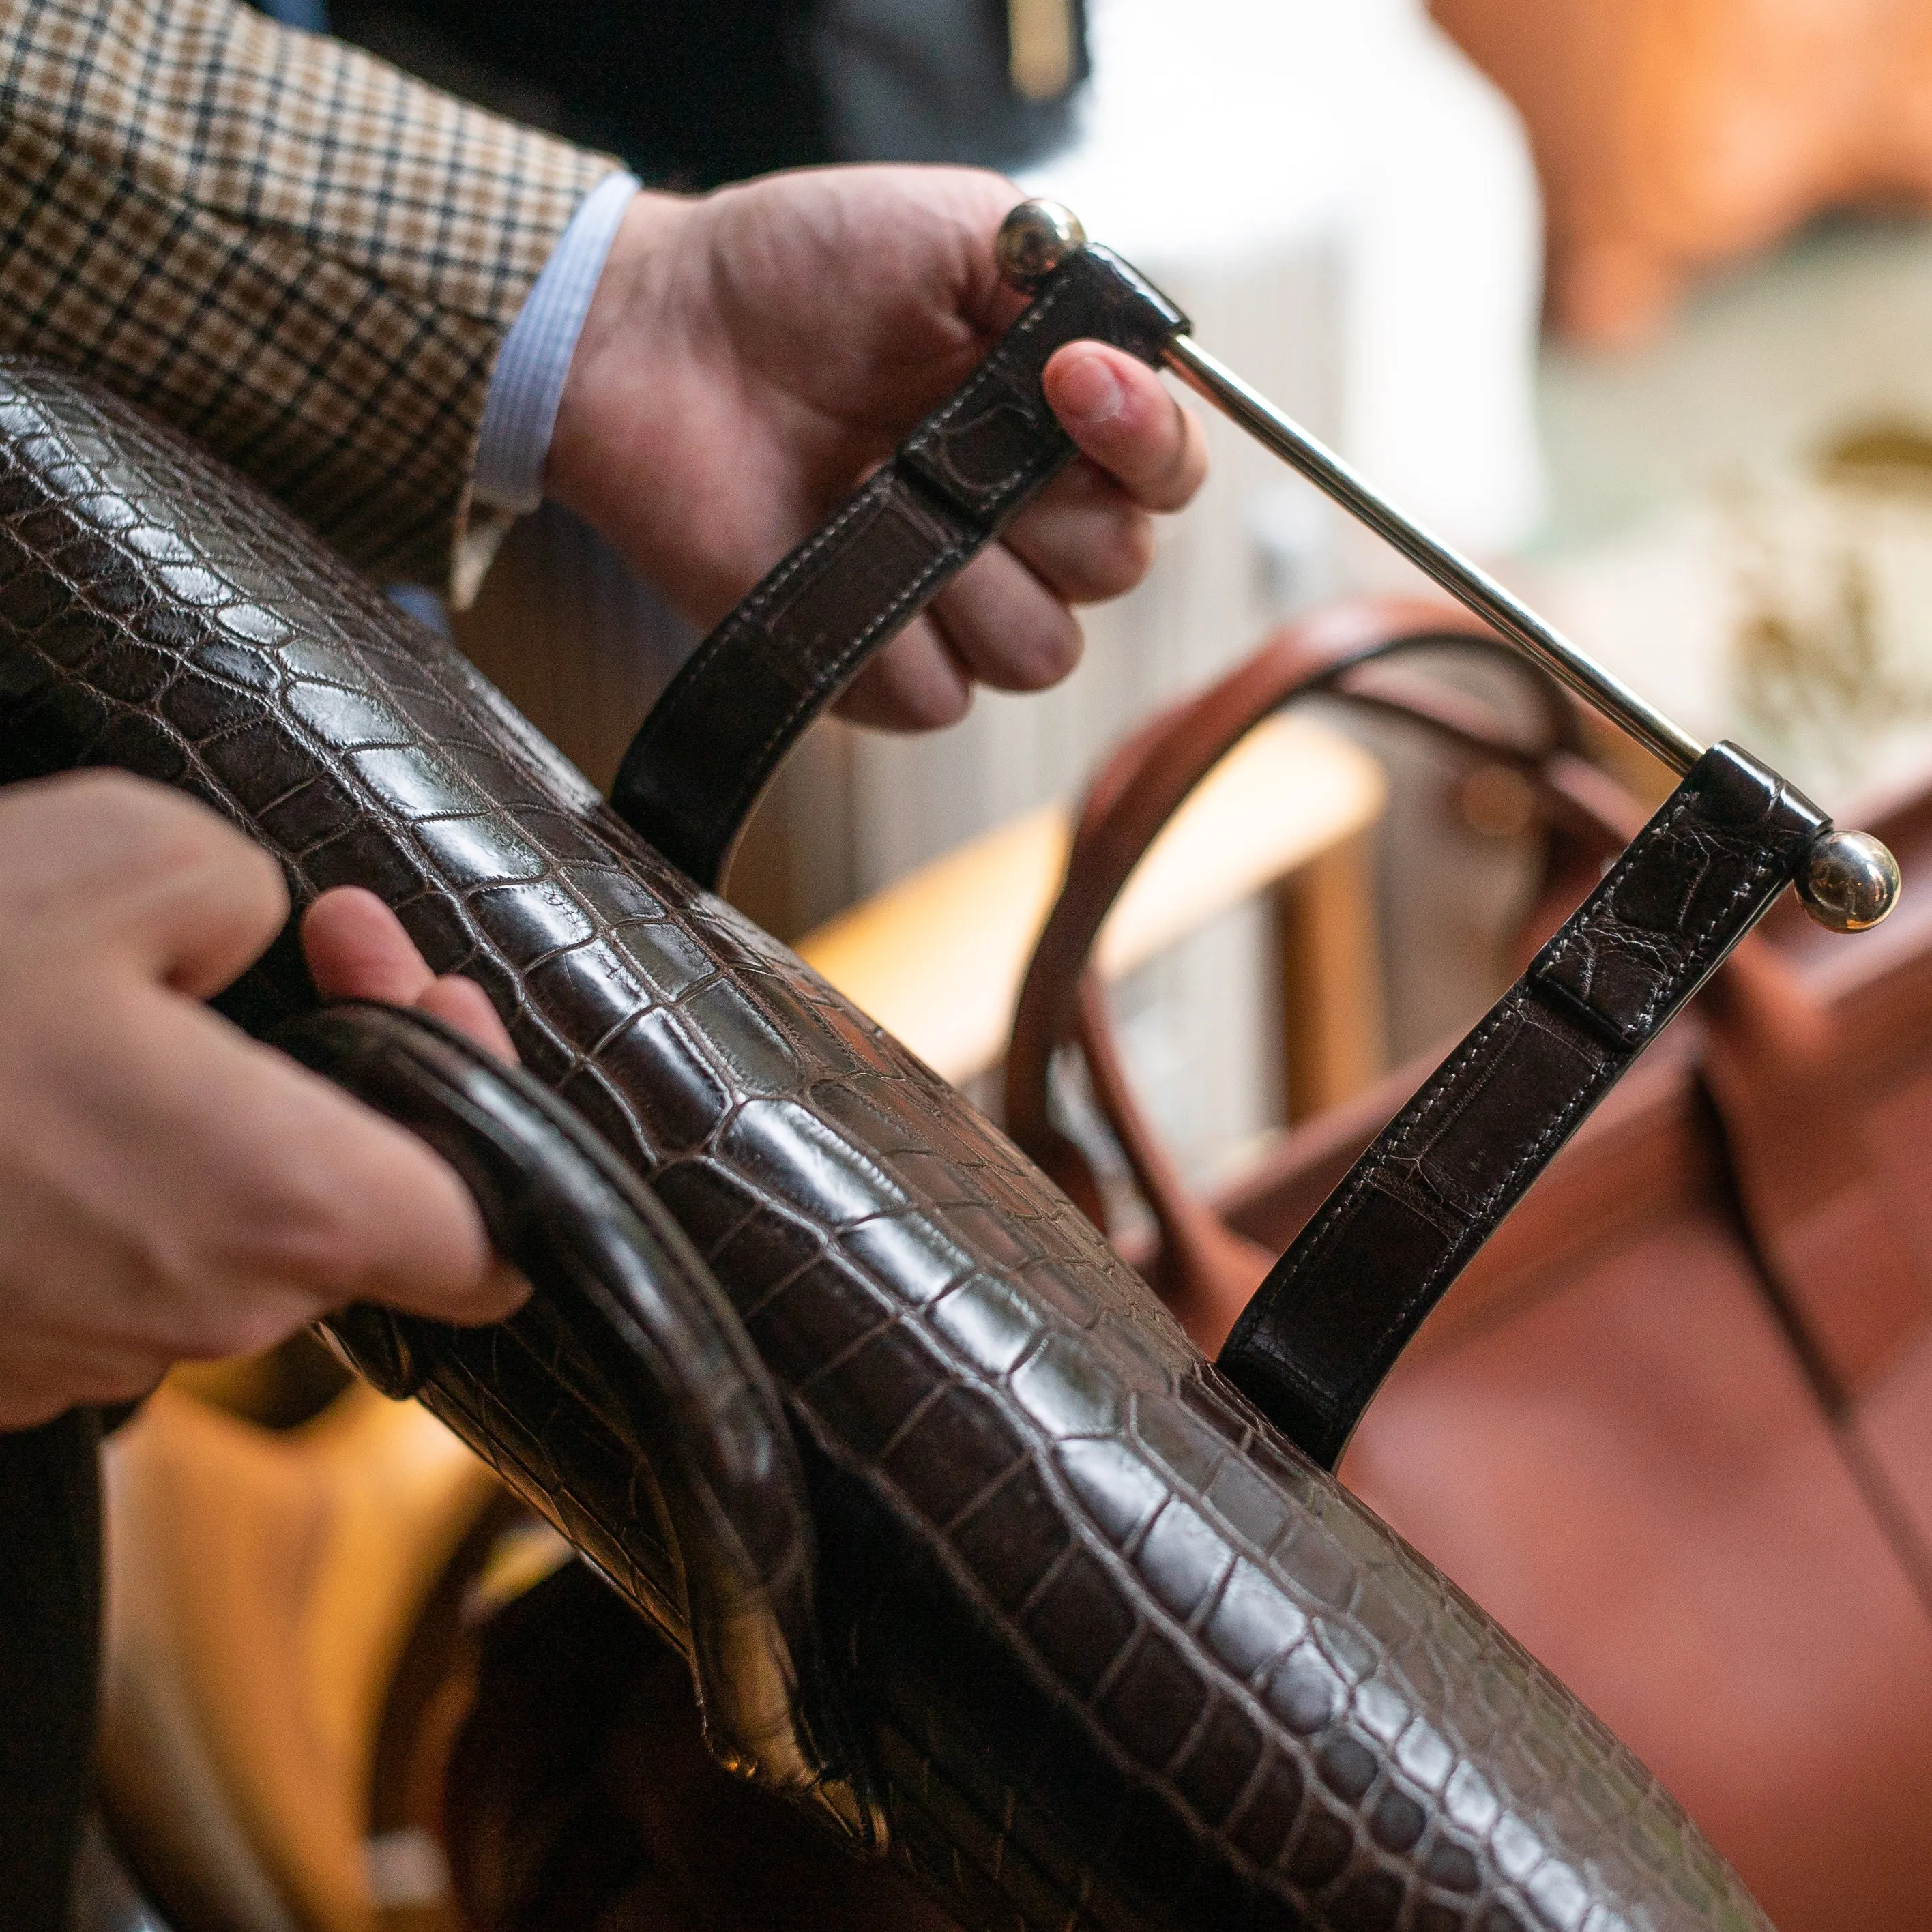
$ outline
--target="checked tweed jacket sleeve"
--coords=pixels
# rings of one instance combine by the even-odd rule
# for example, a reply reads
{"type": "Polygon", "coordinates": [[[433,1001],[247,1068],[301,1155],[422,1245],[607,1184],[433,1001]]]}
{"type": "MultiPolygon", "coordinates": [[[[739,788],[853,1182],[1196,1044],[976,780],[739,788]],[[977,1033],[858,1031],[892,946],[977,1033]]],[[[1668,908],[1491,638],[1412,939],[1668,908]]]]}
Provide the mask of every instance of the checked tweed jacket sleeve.
{"type": "Polygon", "coordinates": [[[492,368],[524,297],[585,194],[616,164],[461,104],[340,43],[280,28],[230,0],[0,0],[0,344],[90,374],[190,431],[266,485],[356,563],[381,578],[472,586],[499,532],[494,514],[471,509],[468,482],[492,368]]]}

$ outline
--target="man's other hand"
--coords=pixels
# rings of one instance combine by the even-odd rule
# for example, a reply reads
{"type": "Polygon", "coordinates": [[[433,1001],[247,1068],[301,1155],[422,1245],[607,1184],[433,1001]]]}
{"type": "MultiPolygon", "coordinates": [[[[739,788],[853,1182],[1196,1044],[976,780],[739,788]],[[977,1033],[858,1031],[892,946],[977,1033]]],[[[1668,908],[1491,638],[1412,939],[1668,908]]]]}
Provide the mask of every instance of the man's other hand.
{"type": "MultiPolygon", "coordinates": [[[[687,616],[709,626],[853,489],[917,420],[959,385],[1024,305],[997,277],[993,242],[1018,192],[997,175],[950,168],[848,167],[776,175],[694,200],[640,193],[626,214],[578,343],[556,423],[547,482],[551,492],[596,526],[687,616]]],[[[1206,471],[1202,429],[1144,364],[1100,344],[1076,342],[1059,350],[1045,371],[1047,398],[1084,454],[861,674],[841,707],[860,721],[910,728],[944,725],[964,713],[974,683],[1027,691],[1054,683],[1077,662],[1082,638],[1070,606],[1118,595],[1141,580],[1153,558],[1152,512],[1177,510],[1194,494],[1206,471]]]]}
{"type": "MultiPolygon", "coordinates": [[[[272,860],[212,812],[178,794],[116,773],[88,772],[0,790],[0,1429],[30,1426],[80,1402],[109,1402],[142,1394],[175,1360],[256,1350],[347,1300],[368,1298],[455,1322],[490,1320],[510,1311],[522,1292],[517,1279],[494,1266],[475,1206],[452,1171],[417,1139],[272,1048],[254,1042],[200,1004],[243,970],[283,926],[288,902],[272,860]]],[[[392,914],[370,895],[348,890],[319,900],[304,928],[311,966],[325,994],[380,998],[435,1012],[507,1057],[509,1042],[478,988],[430,975],[392,914]]]]}

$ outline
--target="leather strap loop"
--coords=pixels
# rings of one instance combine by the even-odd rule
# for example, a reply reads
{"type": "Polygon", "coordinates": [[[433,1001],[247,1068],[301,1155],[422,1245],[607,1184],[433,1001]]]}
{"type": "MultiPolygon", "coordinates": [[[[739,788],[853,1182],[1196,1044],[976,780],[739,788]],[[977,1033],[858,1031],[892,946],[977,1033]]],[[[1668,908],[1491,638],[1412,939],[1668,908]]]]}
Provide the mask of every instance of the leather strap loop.
{"type": "Polygon", "coordinates": [[[1108,250],[1090,246],[1068,258],[967,384],[908,435],[893,456],[823,527],[782,560],[703,642],[646,719],[622,761],[610,797],[615,810],[698,884],[716,886],[755,801],[790,746],[876,651],[898,632],[1074,458],[1076,448],[1047,405],[1040,383],[1046,361],[1064,344],[1088,338],[1108,342],[1158,368],[1165,343],[1189,323],[1171,302],[1108,250]]]}
{"type": "Polygon", "coordinates": [[[1829,820],[1766,768],[1727,743],[1707,752],[1586,903],[1381,1136],[1276,1266],[1236,1325],[1216,1364],[1316,1460],[1333,1468],[1368,1402],[1414,1332],[1482,1244],[1604,1094],[1761,916],[1792,877],[1829,820]]]}
{"type": "MultiPolygon", "coordinates": [[[[1417,646],[1503,646],[1466,617],[1430,603],[1347,606],[1284,631],[1229,679],[1147,725],[1109,761],[1090,791],[1074,840],[1065,887],[1039,943],[1020,1000],[1008,1063],[1008,1130],[1097,1219],[1103,1207],[1083,1155],[1047,1118],[1047,1068],[1054,1046],[1077,1038],[1100,1107],[1113,1125],[1161,1232],[1170,1305],[1210,1348],[1262,1278],[1279,1289],[1288,1258],[1270,1272],[1262,1251],[1228,1229],[1188,1189],[1139,1110],[1119,1062],[1088,956],[1102,921],[1143,852],[1193,787],[1261,717],[1298,695],[1320,690],[1424,725],[1439,738],[1522,770],[1554,834],[1545,885],[1527,925],[1542,934],[1591,882],[1601,860],[1640,834],[1628,795],[1576,752],[1576,717],[1562,693],[1544,689],[1548,721],[1540,744],[1506,731],[1486,706],[1382,660],[1417,646]]],[[[1508,1072],[1480,1099],[1502,1052],[1503,1025],[1470,1058],[1482,1028],[1412,1100],[1304,1235],[1310,1242],[1400,1136],[1414,1108],[1480,1101],[1464,1131],[1490,1137],[1484,1151],[1502,1178],[1510,1149],[1526,1150],[1522,1171],[1477,1219],[1459,1225],[1454,1252],[1423,1256],[1379,1250],[1380,1278],[1416,1286],[1415,1304],[1376,1343],[1358,1336],[1364,1385],[1314,1419],[1283,1389],[1292,1373],[1266,1360],[1271,1346],[1287,1358],[1328,1348],[1331,1303],[1363,1300],[1360,1283],[1329,1280],[1294,1297],[1297,1333],[1272,1332],[1256,1297],[1240,1319],[1220,1364],[1318,1457],[1337,1456],[1356,1418],[1415,1326],[1512,1203],[1667,1016],[1658,1013],[1617,1040],[1585,1093],[1574,1079],[1564,1094],[1516,1085],[1508,1072]]],[[[1555,940],[1510,997],[1540,987],[1542,1006],[1562,1004],[1555,940]]],[[[1781,831],[1793,868],[1824,821],[1798,800],[1811,832],[1781,831]]],[[[1714,965],[1776,894],[1774,886],[1726,938],[1713,932],[1714,965]]],[[[1589,906],[1565,928],[1570,958],[1601,937],[1579,927],[1589,906]]],[[[1681,852],[1652,862],[1660,882],[1684,860],[1681,852]]],[[[1612,879],[1637,860],[1635,845],[1612,879]]]]}

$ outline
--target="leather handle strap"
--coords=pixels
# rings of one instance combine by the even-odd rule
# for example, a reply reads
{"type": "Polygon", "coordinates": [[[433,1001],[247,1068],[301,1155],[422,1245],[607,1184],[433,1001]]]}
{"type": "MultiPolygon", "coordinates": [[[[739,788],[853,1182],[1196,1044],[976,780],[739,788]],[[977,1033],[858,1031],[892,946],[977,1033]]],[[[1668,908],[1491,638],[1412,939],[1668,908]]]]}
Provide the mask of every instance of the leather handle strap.
{"type": "Polygon", "coordinates": [[[1772,904],[1830,821],[1777,775],[1732,745],[1718,744],[1701,758],[1576,914],[1385,1130],[1272,1270],[1232,1332],[1217,1366],[1313,1459],[1332,1469],[1368,1402],[1409,1339],[1480,1246],[1604,1094],[1772,904]]]}
{"type": "Polygon", "coordinates": [[[634,828],[700,884],[716,886],[742,824],[788,748],[863,666],[1075,456],[1075,447],[1046,404],[1040,378],[1055,350],[1076,339],[1103,340],[1158,368],[1165,344],[1189,322],[1172,303],[1108,250],[1092,245],[1076,252],[1048,278],[1028,309],[963,387],[908,434],[893,455],[820,530],[789,554],[704,640],[645,720],[622,761],[610,796],[613,806],[634,828]]]}
{"type": "MultiPolygon", "coordinates": [[[[358,1304],[324,1324],[340,1352],[386,1395],[422,1399],[628,1597],[654,1594],[572,1510],[563,1486],[532,1481],[514,1446],[525,1441],[511,1390],[501,1388],[487,1418],[451,1396],[453,1362],[488,1390],[496,1382],[496,1362],[534,1348],[555,1365],[553,1424],[592,1450],[628,1460],[628,1443],[646,1444],[649,1464],[633,1481],[668,1547],[677,1621],[704,1712],[707,1742],[728,1768],[780,1789],[812,1793],[856,1837],[866,1837],[864,1813],[845,1786],[838,1709],[824,1676],[812,1597],[815,1538],[806,1480],[778,1390],[727,1296],[668,1214],[589,1125],[537,1082],[422,1014],[368,1002],[342,1002],[299,1018],[277,1031],[274,1044],[423,1138],[452,1165],[475,1197],[494,1247],[531,1280],[532,1300],[500,1328],[466,1329],[358,1304]]],[[[637,1606],[662,1626],[667,1606],[652,1600],[637,1606]]]]}

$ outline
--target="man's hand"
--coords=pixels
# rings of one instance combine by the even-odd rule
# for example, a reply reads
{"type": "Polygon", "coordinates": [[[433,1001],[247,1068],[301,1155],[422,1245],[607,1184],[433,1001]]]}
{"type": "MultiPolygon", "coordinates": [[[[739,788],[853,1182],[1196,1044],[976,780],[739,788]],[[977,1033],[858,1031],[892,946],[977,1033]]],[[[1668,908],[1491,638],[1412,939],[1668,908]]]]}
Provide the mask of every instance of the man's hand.
{"type": "MultiPolygon", "coordinates": [[[[969,374],[1024,304],[998,280],[992,244],[1018,191],[997,176],[962,170],[878,166],[778,175],[694,200],[640,194],[621,226],[573,360],[554,434],[547,483],[697,622],[712,624],[969,374]]],[[[1068,607],[1131,589],[1152,560],[1150,512],[1179,508],[1205,474],[1202,430],[1147,367],[1123,352],[1090,342],[1064,347],[1046,367],[1048,399],[1084,454],[856,680],[842,708],[861,721],[906,727],[938,726],[963,715],[974,682],[1023,691],[1054,683],[1078,661],[1081,634],[1068,607]]]]}
{"type": "MultiPolygon", "coordinates": [[[[253,1042],[200,1004],[246,968],[283,926],[288,903],[273,862],[212,812],[176,794],[114,773],[91,772],[0,791],[0,1429],[30,1426],[80,1402],[110,1402],[142,1394],[175,1360],[262,1348],[329,1309],[365,1296],[452,1320],[484,1321],[509,1312],[521,1292],[515,1278],[493,1268],[475,1207],[452,1172],[420,1142],[274,1051],[253,1042]]],[[[380,998],[436,1012],[507,1056],[509,1043],[479,988],[432,976],[388,910],[368,894],[348,890],[318,901],[304,928],[311,966],[324,993],[380,998]]]]}

